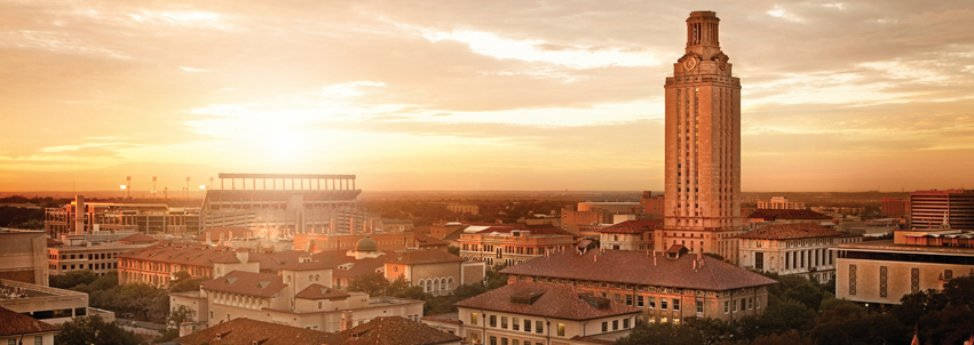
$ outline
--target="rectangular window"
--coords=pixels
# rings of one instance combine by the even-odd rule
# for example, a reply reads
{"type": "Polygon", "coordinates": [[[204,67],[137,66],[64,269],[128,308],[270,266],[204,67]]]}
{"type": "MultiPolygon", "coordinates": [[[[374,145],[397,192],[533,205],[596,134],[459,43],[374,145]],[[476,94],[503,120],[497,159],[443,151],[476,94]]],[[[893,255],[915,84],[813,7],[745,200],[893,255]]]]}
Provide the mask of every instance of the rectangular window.
{"type": "Polygon", "coordinates": [[[704,303],[703,298],[697,298],[695,299],[695,303],[696,313],[698,314],[702,314],[704,311],[704,303]]]}
{"type": "Polygon", "coordinates": [[[557,326],[557,336],[562,337],[566,336],[565,335],[565,324],[563,323],[558,323],[557,326]]]}
{"type": "Polygon", "coordinates": [[[512,330],[517,331],[521,330],[520,329],[520,319],[516,317],[512,317],[512,330]]]}
{"type": "Polygon", "coordinates": [[[637,296],[636,302],[638,307],[644,307],[645,303],[644,298],[644,296],[639,295],[641,296],[637,296]]]}
{"type": "Polygon", "coordinates": [[[508,317],[504,316],[502,316],[501,319],[501,328],[503,329],[507,329],[508,327],[508,317]]]}
{"type": "Polygon", "coordinates": [[[470,323],[473,325],[477,325],[479,321],[479,313],[478,313],[475,312],[470,314],[470,323]]]}
{"type": "Polygon", "coordinates": [[[544,326],[543,322],[539,320],[535,322],[535,332],[541,334],[544,332],[544,326]]]}
{"type": "Polygon", "coordinates": [[[501,345],[508,345],[509,343],[508,338],[505,337],[501,337],[501,345]]]}
{"type": "Polygon", "coordinates": [[[887,266],[880,266],[879,277],[879,283],[880,297],[887,298],[888,290],[887,280],[888,276],[888,271],[887,266]]]}
{"type": "Polygon", "coordinates": [[[729,303],[728,301],[724,301],[723,305],[724,313],[729,313],[729,303]]]}
{"type": "Polygon", "coordinates": [[[489,326],[492,327],[496,327],[497,325],[497,316],[495,315],[490,315],[489,318],[489,326]]]}
{"type": "Polygon", "coordinates": [[[513,345],[520,345],[520,341],[517,339],[513,339],[511,340],[512,344],[513,345]]]}
{"type": "Polygon", "coordinates": [[[656,307],[656,302],[655,297],[648,297],[648,305],[649,309],[655,309],[656,307]]]}
{"type": "Polygon", "coordinates": [[[612,329],[613,331],[618,330],[619,322],[618,320],[612,320],[612,329]]]}
{"type": "Polygon", "coordinates": [[[43,345],[43,340],[42,336],[34,336],[34,345],[43,345]]]}
{"type": "Polygon", "coordinates": [[[663,310],[667,310],[668,308],[668,301],[665,299],[661,298],[660,301],[660,309],[663,310]]]}
{"type": "Polygon", "coordinates": [[[531,332],[531,324],[532,326],[531,320],[526,319],[523,321],[524,327],[524,331],[527,332],[531,332]]]}
{"type": "Polygon", "coordinates": [[[919,268],[912,268],[911,271],[911,292],[914,293],[919,292],[919,268]]]}
{"type": "Polygon", "coordinates": [[[623,319],[623,328],[625,329],[629,329],[630,327],[630,319],[626,318],[628,319],[623,319]]]}
{"type": "Polygon", "coordinates": [[[633,305],[633,296],[631,295],[626,295],[626,305],[630,305],[629,306],[633,305]]]}
{"type": "Polygon", "coordinates": [[[857,266],[853,264],[854,265],[849,265],[849,270],[848,293],[853,296],[856,295],[856,290],[857,270],[857,266]]]}
{"type": "Polygon", "coordinates": [[[673,298],[672,303],[673,310],[680,310],[680,300],[678,299],[674,299],[673,298]]]}
{"type": "Polygon", "coordinates": [[[608,323],[607,321],[603,321],[601,324],[602,333],[603,332],[607,332],[608,330],[608,323]]]}
{"type": "Polygon", "coordinates": [[[492,345],[497,345],[497,340],[496,336],[490,336],[489,339],[489,344],[492,345]]]}
{"type": "Polygon", "coordinates": [[[732,300],[730,301],[731,307],[731,312],[736,312],[737,310],[737,305],[736,300],[732,300]]]}

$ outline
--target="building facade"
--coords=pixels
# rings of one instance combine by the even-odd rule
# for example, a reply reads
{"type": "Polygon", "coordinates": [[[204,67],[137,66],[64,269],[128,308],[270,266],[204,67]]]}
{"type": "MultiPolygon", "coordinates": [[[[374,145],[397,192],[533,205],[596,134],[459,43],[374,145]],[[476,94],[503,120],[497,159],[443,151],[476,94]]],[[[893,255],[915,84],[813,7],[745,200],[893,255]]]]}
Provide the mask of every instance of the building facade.
{"type": "Polygon", "coordinates": [[[556,251],[572,250],[574,243],[574,236],[556,228],[550,227],[530,227],[518,225],[489,225],[485,226],[470,226],[463,230],[458,241],[460,246],[460,256],[469,260],[484,262],[488,265],[513,265],[556,251]]]}
{"type": "Polygon", "coordinates": [[[688,254],[687,250],[677,245],[665,252],[647,251],[600,250],[583,253],[571,252],[554,254],[506,268],[501,272],[508,275],[510,283],[522,281],[555,283],[572,285],[581,291],[590,292],[596,296],[608,298],[615,302],[639,308],[642,312],[641,318],[650,322],[671,322],[678,323],[688,317],[702,317],[729,320],[762,313],[767,304],[767,287],[776,281],[700,253],[688,254]]]}
{"type": "Polygon", "coordinates": [[[797,224],[778,224],[765,226],[745,233],[740,236],[740,266],[762,272],[775,273],[781,275],[800,275],[824,284],[835,277],[835,254],[829,249],[841,244],[861,242],[862,237],[840,232],[815,224],[795,223],[797,224]]]}
{"type": "Polygon", "coordinates": [[[154,245],[156,241],[139,233],[117,241],[99,242],[93,242],[83,241],[79,243],[68,244],[60,243],[47,247],[48,255],[49,269],[50,275],[59,275],[74,271],[88,270],[101,275],[118,269],[119,255],[133,251],[143,249],[154,245]]]}
{"type": "Polygon", "coordinates": [[[674,74],[665,81],[665,230],[656,232],[655,244],[658,251],[679,243],[694,252],[715,253],[732,262],[737,262],[738,249],[735,236],[739,233],[742,222],[740,211],[740,80],[733,76],[728,58],[720,49],[718,24],[719,20],[713,11],[694,11],[687,20],[687,41],[685,53],[674,65],[674,74]]]}
{"type": "Polygon", "coordinates": [[[862,303],[891,304],[899,304],[903,295],[929,290],[942,290],[944,283],[955,277],[970,275],[974,275],[974,231],[952,230],[900,230],[895,232],[893,240],[874,241],[842,244],[837,247],[836,268],[836,297],[862,303]]]}
{"type": "Polygon", "coordinates": [[[934,190],[930,191],[919,191],[910,193],[909,209],[910,223],[911,228],[918,229],[941,229],[946,227],[956,229],[974,229],[974,190],[934,190]]]}
{"type": "Polygon", "coordinates": [[[0,307],[25,315],[52,325],[59,325],[78,317],[97,315],[107,322],[114,322],[115,316],[113,312],[90,307],[88,297],[86,293],[21,282],[17,281],[0,279],[0,307]]]}
{"type": "Polygon", "coordinates": [[[51,238],[59,238],[63,235],[72,234],[76,235],[107,231],[180,234],[198,232],[200,228],[200,209],[192,207],[170,207],[166,204],[160,203],[112,202],[96,202],[86,201],[83,196],[77,195],[74,201],[59,208],[45,208],[44,228],[51,238]]]}
{"type": "Polygon", "coordinates": [[[781,196],[771,197],[769,200],[757,200],[757,209],[806,209],[806,206],[804,202],[793,201],[781,196]]]}
{"type": "Polygon", "coordinates": [[[15,345],[23,344],[26,345],[54,345],[54,335],[58,332],[58,328],[52,325],[34,319],[28,316],[0,307],[0,344],[15,345]]]}
{"type": "Polygon", "coordinates": [[[38,231],[4,228],[0,228],[0,279],[7,279],[46,286],[48,285],[49,275],[46,250],[47,238],[44,232],[38,231]]]}
{"type": "Polygon", "coordinates": [[[612,225],[600,230],[600,246],[602,249],[625,250],[653,250],[653,231],[662,226],[662,220],[657,220],[648,219],[646,220],[631,220],[612,225]]]}

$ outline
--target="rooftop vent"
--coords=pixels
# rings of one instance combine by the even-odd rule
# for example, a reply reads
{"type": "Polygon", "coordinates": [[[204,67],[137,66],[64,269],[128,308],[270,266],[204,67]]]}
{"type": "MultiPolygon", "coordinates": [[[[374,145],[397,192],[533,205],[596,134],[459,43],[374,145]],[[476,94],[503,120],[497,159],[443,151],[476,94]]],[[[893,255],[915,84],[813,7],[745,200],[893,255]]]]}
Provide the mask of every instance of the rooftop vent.
{"type": "Polygon", "coordinates": [[[605,309],[609,308],[610,302],[609,298],[599,297],[595,296],[591,294],[580,294],[578,297],[593,307],[599,309],[605,309]]]}
{"type": "Polygon", "coordinates": [[[544,294],[544,290],[535,290],[531,291],[523,291],[517,292],[511,295],[510,299],[512,303],[525,304],[529,305],[534,303],[539,298],[544,294]]]}

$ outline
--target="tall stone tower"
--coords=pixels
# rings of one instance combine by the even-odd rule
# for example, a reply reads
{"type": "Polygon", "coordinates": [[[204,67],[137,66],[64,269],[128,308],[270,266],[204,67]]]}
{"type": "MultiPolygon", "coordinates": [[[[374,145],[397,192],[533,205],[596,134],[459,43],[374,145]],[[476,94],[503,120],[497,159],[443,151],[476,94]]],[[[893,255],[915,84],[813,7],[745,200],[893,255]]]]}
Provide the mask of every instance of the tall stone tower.
{"type": "Polygon", "coordinates": [[[665,164],[664,229],[654,234],[656,250],[664,250],[675,244],[683,245],[692,252],[714,253],[736,263],[737,259],[737,242],[732,238],[740,233],[742,223],[740,209],[740,80],[732,75],[728,57],[721,50],[719,44],[719,19],[712,11],[694,11],[687,20],[687,41],[684,55],[674,64],[673,76],[665,80],[665,164]]]}

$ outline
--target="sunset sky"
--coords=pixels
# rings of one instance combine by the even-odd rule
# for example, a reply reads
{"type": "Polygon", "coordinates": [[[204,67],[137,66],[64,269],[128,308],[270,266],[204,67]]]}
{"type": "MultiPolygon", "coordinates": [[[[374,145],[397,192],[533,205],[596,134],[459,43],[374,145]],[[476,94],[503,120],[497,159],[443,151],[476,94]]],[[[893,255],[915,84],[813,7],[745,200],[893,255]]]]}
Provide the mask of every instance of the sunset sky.
{"type": "Polygon", "coordinates": [[[351,173],[359,176],[358,186],[367,190],[661,190],[663,181],[663,84],[684,47],[686,16],[693,10],[714,10],[721,19],[721,44],[742,83],[742,176],[744,191],[904,190],[974,186],[974,3],[967,1],[918,2],[712,1],[246,1],[0,1],[0,191],[55,190],[112,190],[131,174],[137,188],[145,189],[153,175],[173,190],[189,175],[194,186],[221,172],[351,173]]]}

